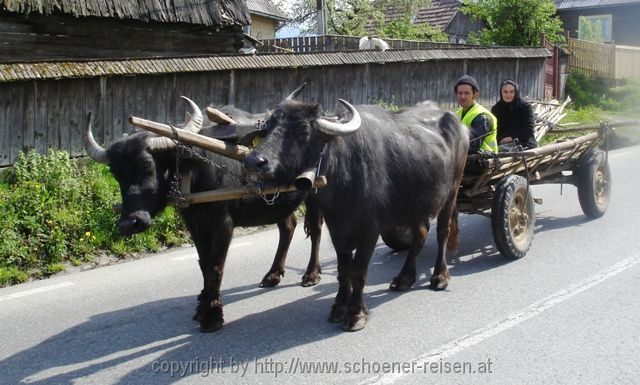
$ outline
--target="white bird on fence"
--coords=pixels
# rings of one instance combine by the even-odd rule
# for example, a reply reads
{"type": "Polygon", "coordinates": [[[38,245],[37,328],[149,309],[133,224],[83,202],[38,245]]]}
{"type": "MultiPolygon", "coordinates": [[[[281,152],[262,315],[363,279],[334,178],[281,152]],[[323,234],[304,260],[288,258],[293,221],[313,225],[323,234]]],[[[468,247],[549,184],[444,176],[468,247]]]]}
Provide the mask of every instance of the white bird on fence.
{"type": "Polygon", "coordinates": [[[379,38],[368,36],[363,36],[359,41],[359,50],[378,49],[384,51],[391,47],[383,40],[379,38]]]}

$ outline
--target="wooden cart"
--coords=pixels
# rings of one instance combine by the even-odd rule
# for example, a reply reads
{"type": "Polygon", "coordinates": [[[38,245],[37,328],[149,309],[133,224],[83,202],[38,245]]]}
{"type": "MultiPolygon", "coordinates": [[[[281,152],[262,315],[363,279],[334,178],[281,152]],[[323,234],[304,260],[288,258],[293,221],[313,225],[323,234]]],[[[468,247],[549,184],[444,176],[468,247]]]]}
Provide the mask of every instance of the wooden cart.
{"type": "MultiPolygon", "coordinates": [[[[564,138],[540,147],[524,151],[483,155],[470,155],[458,195],[457,204],[459,212],[490,216],[493,235],[496,246],[503,256],[512,259],[522,258],[530,248],[535,226],[534,199],[529,189],[530,185],[555,183],[576,185],[581,209],[589,218],[598,218],[604,214],[609,203],[611,188],[611,175],[608,163],[608,135],[613,125],[602,123],[596,126],[584,127],[568,130],[551,131],[562,134],[564,138]],[[577,137],[571,137],[572,133],[594,131],[577,137]]],[[[389,247],[398,251],[408,249],[411,243],[411,231],[407,228],[399,228],[384,232],[381,237],[389,247]]],[[[638,125],[637,121],[615,124],[615,127],[638,125]]]]}

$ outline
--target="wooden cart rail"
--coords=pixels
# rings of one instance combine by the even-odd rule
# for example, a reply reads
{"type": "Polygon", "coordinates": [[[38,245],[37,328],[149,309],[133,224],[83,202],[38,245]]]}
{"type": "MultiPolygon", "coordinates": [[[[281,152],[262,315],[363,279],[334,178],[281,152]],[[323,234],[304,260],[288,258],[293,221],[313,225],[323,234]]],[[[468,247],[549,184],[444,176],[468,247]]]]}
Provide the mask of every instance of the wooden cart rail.
{"type": "Polygon", "coordinates": [[[597,131],[577,137],[567,137],[537,148],[516,152],[510,152],[487,155],[483,154],[474,154],[469,156],[468,165],[475,163],[480,165],[481,172],[477,173],[465,172],[462,181],[458,197],[458,208],[461,212],[478,213],[490,208],[494,186],[505,177],[512,174],[524,176],[532,184],[559,183],[576,184],[572,172],[565,176],[565,172],[574,170],[581,157],[590,150],[599,144],[605,142],[611,129],[640,125],[636,120],[626,122],[608,123],[604,122],[597,125],[590,125],[558,130],[551,130],[550,133],[562,135],[595,130],[597,131]]]}
{"type": "Polygon", "coordinates": [[[484,166],[485,172],[479,175],[464,175],[462,183],[464,196],[473,196],[484,191],[485,187],[492,181],[496,181],[509,174],[520,174],[527,171],[531,181],[538,180],[571,168],[575,161],[589,149],[595,146],[604,134],[600,131],[575,138],[569,138],[534,149],[519,152],[501,153],[490,156],[473,154],[469,156],[469,162],[480,161],[484,166]]]}

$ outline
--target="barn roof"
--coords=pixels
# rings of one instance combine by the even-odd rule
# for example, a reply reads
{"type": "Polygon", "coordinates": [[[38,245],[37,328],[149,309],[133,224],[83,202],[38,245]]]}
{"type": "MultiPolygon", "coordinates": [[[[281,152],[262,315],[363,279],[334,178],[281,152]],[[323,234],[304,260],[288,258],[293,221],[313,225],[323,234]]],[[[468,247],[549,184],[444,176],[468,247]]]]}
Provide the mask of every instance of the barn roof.
{"type": "Polygon", "coordinates": [[[280,21],[284,21],[289,19],[288,15],[282,10],[269,0],[246,0],[247,5],[251,14],[257,15],[280,21]]]}
{"type": "Polygon", "coordinates": [[[350,64],[412,62],[462,59],[513,58],[532,59],[550,57],[549,52],[545,48],[509,47],[500,48],[490,47],[466,47],[451,49],[405,50],[326,52],[285,54],[230,55],[169,58],[116,60],[105,60],[23,63],[12,63],[0,64],[0,83],[23,80],[74,78],[106,76],[218,71],[229,70],[242,70],[297,67],[309,67],[350,64]]]}
{"type": "MultiPolygon", "coordinates": [[[[462,2],[458,0],[432,0],[428,6],[419,9],[413,21],[416,24],[428,24],[434,27],[438,27],[444,31],[462,6],[462,2]]],[[[398,9],[394,9],[393,6],[388,6],[385,17],[385,21],[390,21],[405,15],[398,9]]]]}
{"type": "Polygon", "coordinates": [[[120,0],[0,0],[0,11],[24,14],[64,14],[79,17],[86,17],[91,16],[107,18],[128,19],[151,22],[185,23],[221,27],[233,25],[250,25],[250,18],[248,9],[244,0],[120,0]]]}
{"type": "Polygon", "coordinates": [[[599,7],[618,6],[625,5],[640,4],[640,0],[555,0],[554,2],[558,10],[568,10],[573,9],[592,8],[599,7]]]}

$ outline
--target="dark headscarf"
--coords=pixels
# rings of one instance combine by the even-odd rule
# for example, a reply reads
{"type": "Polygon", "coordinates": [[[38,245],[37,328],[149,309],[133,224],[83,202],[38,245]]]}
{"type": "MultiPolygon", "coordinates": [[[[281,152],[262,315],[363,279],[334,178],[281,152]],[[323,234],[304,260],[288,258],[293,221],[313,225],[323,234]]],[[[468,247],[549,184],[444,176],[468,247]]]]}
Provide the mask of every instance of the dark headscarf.
{"type": "Polygon", "coordinates": [[[532,106],[520,96],[519,87],[515,81],[511,80],[505,80],[500,85],[498,102],[492,107],[491,111],[496,117],[498,121],[497,139],[499,143],[503,138],[508,137],[517,138],[519,143],[525,147],[530,148],[537,147],[537,143],[534,133],[535,118],[532,106]],[[515,96],[512,102],[508,103],[502,99],[502,88],[506,85],[512,85],[515,89],[515,96]]]}

